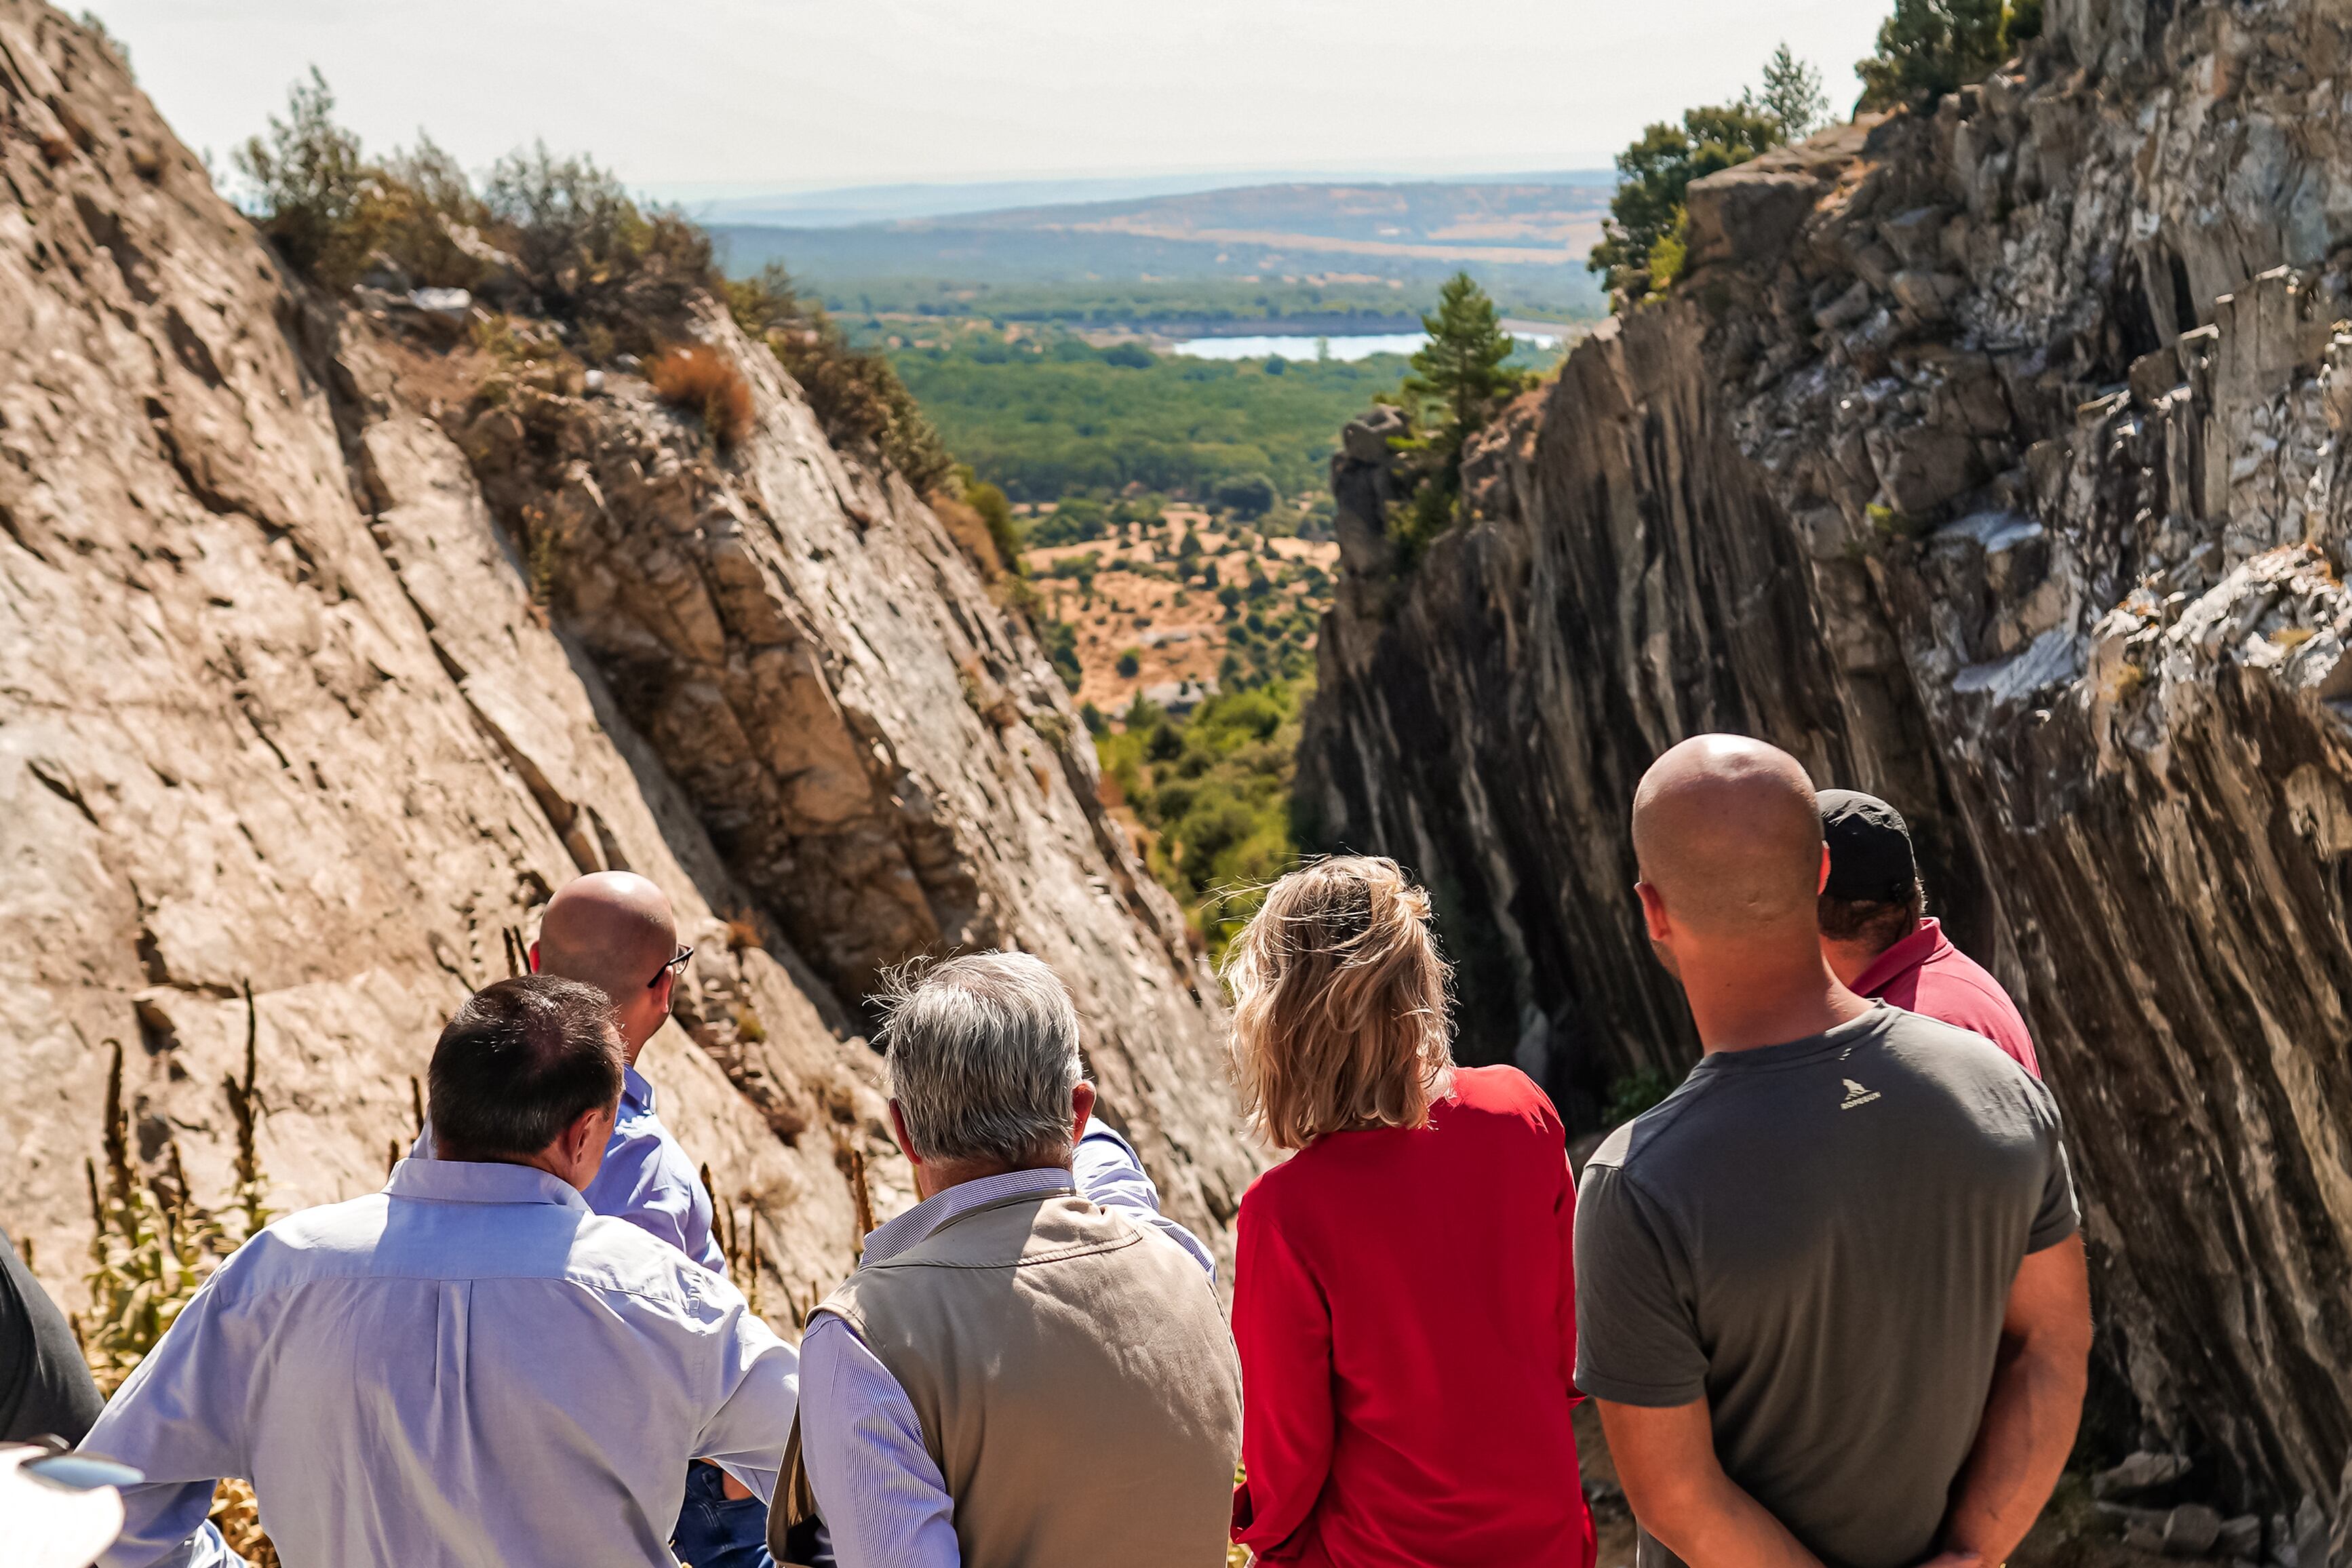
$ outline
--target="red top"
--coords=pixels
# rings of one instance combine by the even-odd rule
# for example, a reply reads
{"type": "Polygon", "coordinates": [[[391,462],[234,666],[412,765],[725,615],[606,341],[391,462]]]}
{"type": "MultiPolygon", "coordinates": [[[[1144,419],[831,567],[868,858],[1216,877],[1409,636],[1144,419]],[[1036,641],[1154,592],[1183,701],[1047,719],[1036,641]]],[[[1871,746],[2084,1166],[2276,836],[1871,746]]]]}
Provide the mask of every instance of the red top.
{"type": "Polygon", "coordinates": [[[2037,1079],[2041,1077],[2037,1057],[2025,1023],[2008,994],[1991,974],[1945,938],[1937,920],[1927,917],[1912,933],[1880,953],[1850,987],[1857,994],[1971,1031],[1993,1042],[2037,1079]]]}
{"type": "Polygon", "coordinates": [[[1591,1568],[1595,1552],[1570,1419],[1575,1343],[1571,1236],[1575,1194],[1559,1120],[1546,1096],[1516,1068],[1458,1068],[1423,1130],[1360,1130],[1327,1135],[1256,1179],[1240,1205],[1234,1324],[1244,1377],[1244,1484],[1235,1494],[1234,1535],[1268,1563],[1338,1568],[1470,1563],[1591,1568]]]}

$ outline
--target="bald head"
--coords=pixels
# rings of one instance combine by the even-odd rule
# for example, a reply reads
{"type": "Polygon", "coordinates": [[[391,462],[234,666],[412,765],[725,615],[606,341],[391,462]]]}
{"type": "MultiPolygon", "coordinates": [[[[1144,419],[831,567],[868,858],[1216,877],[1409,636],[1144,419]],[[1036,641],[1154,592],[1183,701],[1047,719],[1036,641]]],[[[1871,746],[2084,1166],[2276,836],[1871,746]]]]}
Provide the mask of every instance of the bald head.
{"type": "Polygon", "coordinates": [[[604,872],[580,877],[558,891],[544,913],[536,945],[539,973],[594,985],[611,997],[618,1009],[628,1011],[645,996],[650,983],[677,950],[676,922],[668,899],[655,883],[631,872],[604,872]]]}
{"type": "Polygon", "coordinates": [[[1768,743],[1736,735],[1709,734],[1685,741],[1661,756],[1645,773],[1634,798],[1633,837],[1642,879],[1654,889],[1673,921],[1698,940],[1738,942],[1795,934],[1812,943],[1822,858],[1822,831],[1812,784],[1797,760],[1768,743]]]}

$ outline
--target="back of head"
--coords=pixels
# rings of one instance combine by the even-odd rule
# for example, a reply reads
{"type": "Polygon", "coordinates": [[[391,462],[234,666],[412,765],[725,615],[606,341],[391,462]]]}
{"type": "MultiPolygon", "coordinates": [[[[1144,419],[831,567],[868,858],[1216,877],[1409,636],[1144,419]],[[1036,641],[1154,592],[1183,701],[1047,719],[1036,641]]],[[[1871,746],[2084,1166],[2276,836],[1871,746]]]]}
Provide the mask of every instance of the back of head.
{"type": "Polygon", "coordinates": [[[1830,871],[1818,902],[1818,919],[1822,935],[1833,942],[1851,945],[1875,955],[1915,931],[1926,910],[1926,897],[1906,822],[1892,805],[1875,796],[1848,789],[1821,790],[1818,800],[1830,855],[1830,871]]]}
{"type": "Polygon", "coordinates": [[[616,1004],[626,1004],[645,990],[677,950],[677,929],[669,900],[656,883],[632,872],[602,872],[577,878],[558,891],[545,911],[538,936],[539,973],[596,986],[616,1004]]]}
{"type": "Polygon", "coordinates": [[[1450,970],[1433,940],[1428,899],[1390,858],[1342,857],[1318,862],[1281,878],[1226,955],[1223,973],[1235,995],[1231,1058],[1244,1109],[1256,1130],[1277,1148],[1301,1149],[1324,1133],[1358,1128],[1421,1126],[1451,1058],[1447,1013],[1450,970]]]}
{"type": "Polygon", "coordinates": [[[890,1084],[916,1155],[928,1162],[988,1161],[1017,1166],[1049,1160],[1067,1149],[1073,1124],[1073,1095],[1083,1076],[1076,1016],[1066,989],[1045,963],[1024,953],[992,952],[969,955],[890,976],[878,998],[890,1084]]]}
{"type": "Polygon", "coordinates": [[[458,1009],[440,1036],[429,1068],[429,1114],[436,1152],[444,1159],[465,1161],[519,1160],[540,1153],[584,1112],[616,1103],[622,1089],[625,1056],[604,993],[577,982],[541,974],[500,981],[478,992],[458,1009]]]}
{"type": "Polygon", "coordinates": [[[1633,837],[1642,879],[1654,892],[1679,932],[1702,946],[1816,943],[1815,910],[1822,860],[1822,830],[1812,784],[1801,765],[1783,751],[1748,737],[1714,734],[1694,737],[1669,750],[1647,771],[1637,791],[1633,814],[1633,837]]]}

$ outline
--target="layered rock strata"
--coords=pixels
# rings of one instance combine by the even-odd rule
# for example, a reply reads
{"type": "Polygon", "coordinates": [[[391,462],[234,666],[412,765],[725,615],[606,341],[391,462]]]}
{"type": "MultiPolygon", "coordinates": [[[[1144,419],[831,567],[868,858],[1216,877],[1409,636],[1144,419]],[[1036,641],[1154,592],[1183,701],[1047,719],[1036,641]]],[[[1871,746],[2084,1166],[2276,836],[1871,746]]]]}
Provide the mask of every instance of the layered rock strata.
{"type": "Polygon", "coordinates": [[[790,379],[710,309],[688,323],[752,379],[758,419],[731,453],[621,374],[597,396],[520,388],[493,410],[452,367],[289,279],[98,40],[34,0],[0,0],[0,1058],[16,1089],[0,1107],[0,1208],[54,1290],[78,1300],[110,1040],[123,1043],[134,1159],[153,1169],[179,1148],[200,1200],[228,1191],[231,1119],[222,1083],[257,1029],[261,1163],[279,1209],[372,1191],[415,1128],[413,1082],[450,1006],[507,967],[551,889],[585,869],[632,868],[668,888],[697,952],[676,1015],[646,1058],[666,1119],[710,1173],[746,1246],[756,1210],[765,1309],[783,1321],[850,1264],[857,1214],[847,1171],[862,1163],[884,1215],[912,1195],[882,1121],[881,1081],[859,1008],[879,968],[926,952],[1017,944],[1045,955],[1072,983],[1108,1112],[1134,1136],[1174,1213],[1219,1234],[1255,1163],[1234,1126],[1217,1060],[1218,1005],[1176,916],[1095,802],[1091,751],[1026,629],[999,606],[927,506],[878,464],[835,451],[790,379]]]}
{"type": "Polygon", "coordinates": [[[2278,1510],[2272,1543],[2287,1561],[2317,1511],[2340,1518],[2352,1434],[2352,1082],[2347,895],[2352,895],[2352,606],[2339,575],[2352,540],[2344,429],[2352,419],[2352,98],[2326,63],[2346,58],[2346,19],[2319,4],[2133,6],[2068,0],[2022,62],[1927,110],[1846,128],[1691,188],[1691,271],[1666,298],[1613,320],[1484,437],[1465,469],[1473,520],[1402,566],[1380,526],[1390,467],[1371,425],[1355,430],[1334,471],[1350,571],[1326,631],[1300,775],[1327,840],[1395,853],[1431,879],[1462,962],[1469,1048],[1528,1066],[1588,1118],[1637,1068],[1677,1068],[1696,1052],[1682,1006],[1641,939],[1624,822],[1633,782],[1660,749],[1706,729],[1769,736],[1827,781],[1884,793],[1920,828],[1933,903],[2021,998],[2067,1116],[2096,1260],[2104,1342],[2151,1446],[2182,1449],[2227,1510],[2278,1510]]]}

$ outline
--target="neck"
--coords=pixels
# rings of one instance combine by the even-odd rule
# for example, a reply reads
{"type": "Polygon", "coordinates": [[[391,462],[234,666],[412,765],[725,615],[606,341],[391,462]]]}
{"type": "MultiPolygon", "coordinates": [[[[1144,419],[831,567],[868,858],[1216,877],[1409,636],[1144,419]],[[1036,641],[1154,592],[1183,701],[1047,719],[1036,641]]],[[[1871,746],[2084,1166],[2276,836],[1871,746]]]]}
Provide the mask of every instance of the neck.
{"type": "Polygon", "coordinates": [[[1831,970],[1842,984],[1851,988],[1884,950],[1870,948],[1866,943],[1856,942],[1842,942],[1825,938],[1822,942],[1822,954],[1831,970]]]}
{"type": "Polygon", "coordinates": [[[1809,942],[1805,949],[1772,962],[1684,963],[1683,984],[1697,1033],[1706,1054],[1756,1048],[1805,1038],[1861,1017],[1873,1005],[1853,994],[1822,954],[1817,943],[1809,942]]]}

